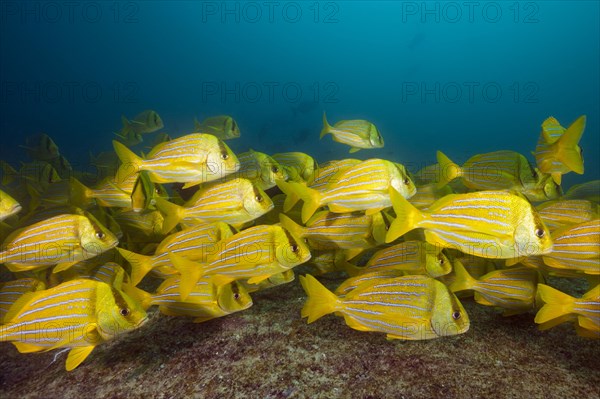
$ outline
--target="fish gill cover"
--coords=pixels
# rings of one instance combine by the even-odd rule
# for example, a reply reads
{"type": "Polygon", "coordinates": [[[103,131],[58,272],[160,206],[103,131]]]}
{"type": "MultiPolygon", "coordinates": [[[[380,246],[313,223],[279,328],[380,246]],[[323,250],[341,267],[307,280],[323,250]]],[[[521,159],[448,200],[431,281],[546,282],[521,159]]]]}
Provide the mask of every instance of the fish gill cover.
{"type": "Polygon", "coordinates": [[[61,397],[70,395],[164,397],[427,397],[504,396],[590,397],[600,384],[598,363],[600,246],[600,115],[600,10],[597,2],[227,1],[84,1],[80,2],[2,1],[0,5],[0,342],[0,394],[4,397],[61,397]]]}

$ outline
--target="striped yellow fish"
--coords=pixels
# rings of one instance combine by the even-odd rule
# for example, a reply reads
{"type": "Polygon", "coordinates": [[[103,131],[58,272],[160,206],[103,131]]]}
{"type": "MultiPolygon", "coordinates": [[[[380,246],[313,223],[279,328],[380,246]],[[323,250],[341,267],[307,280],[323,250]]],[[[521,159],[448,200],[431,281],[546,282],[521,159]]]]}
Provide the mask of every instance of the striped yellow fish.
{"type": "Polygon", "coordinates": [[[554,268],[580,271],[587,274],[600,275],[600,219],[594,219],[590,221],[556,230],[552,235],[554,244],[552,251],[543,256],[544,263],[554,268]]]}
{"type": "Polygon", "coordinates": [[[172,267],[169,253],[173,253],[190,260],[196,261],[205,262],[208,256],[215,253],[219,249],[215,244],[221,240],[231,237],[233,233],[230,227],[221,221],[216,223],[201,225],[183,230],[168,236],[159,244],[155,251],[154,255],[148,256],[135,253],[122,248],[116,248],[123,257],[131,266],[131,279],[133,285],[137,285],[147,273],[154,269],[159,269],[163,275],[175,274],[178,272],[172,267]]]}
{"type": "Polygon", "coordinates": [[[197,132],[206,133],[214,135],[222,140],[234,139],[240,137],[240,132],[239,127],[235,120],[231,116],[223,115],[209,117],[200,122],[196,119],[194,119],[194,131],[197,132]]]}
{"type": "Polygon", "coordinates": [[[87,205],[93,200],[99,205],[105,207],[116,207],[128,209],[131,208],[131,194],[137,178],[137,174],[132,174],[122,181],[118,182],[113,178],[105,178],[93,189],[83,185],[80,181],[75,178],[71,179],[70,185],[72,204],[80,207],[87,205]]]}
{"type": "Polygon", "coordinates": [[[46,287],[45,283],[35,278],[21,278],[16,280],[11,281],[0,284],[0,324],[4,324],[3,320],[12,305],[23,295],[29,292],[44,290],[46,287]]]}
{"type": "Polygon", "coordinates": [[[377,331],[387,333],[387,339],[421,340],[465,333],[469,328],[469,318],[458,299],[440,282],[425,276],[406,276],[388,279],[384,281],[376,280],[373,284],[363,283],[340,298],[319,283],[312,275],[300,276],[301,284],[309,297],[302,311],[302,317],[308,317],[308,324],[327,314],[335,312],[343,315],[347,325],[361,331],[377,331]]]}
{"type": "Polygon", "coordinates": [[[577,321],[577,331],[579,335],[594,338],[600,338],[600,285],[597,285],[580,298],[574,298],[549,286],[542,284],[538,284],[538,296],[539,300],[543,305],[536,315],[535,322],[540,325],[540,330],[545,330],[567,321],[573,320],[577,321]]]}
{"type": "Polygon", "coordinates": [[[165,219],[163,227],[165,233],[171,231],[178,223],[183,222],[188,225],[196,225],[220,221],[236,226],[254,220],[273,209],[273,203],[267,194],[257,185],[247,178],[237,178],[214,182],[202,186],[184,206],[175,205],[161,198],[156,200],[156,206],[162,213],[165,219]]]}
{"type": "Polygon", "coordinates": [[[66,214],[54,217],[17,230],[9,235],[4,241],[0,255],[0,263],[4,263],[11,271],[15,272],[42,268],[46,266],[56,265],[55,272],[63,270],[82,260],[94,257],[118,245],[118,239],[105,227],[100,224],[93,216],[71,215],[66,214]]]}
{"type": "Polygon", "coordinates": [[[600,180],[595,180],[584,183],[572,186],[562,198],[565,199],[578,199],[587,200],[600,204],[600,180]]]}
{"type": "Polygon", "coordinates": [[[20,212],[22,209],[21,205],[12,197],[8,194],[2,190],[0,190],[0,222],[20,212]]]}
{"type": "Polygon", "coordinates": [[[272,275],[286,271],[309,260],[312,255],[304,242],[296,238],[281,226],[276,225],[270,226],[262,225],[249,228],[217,243],[218,252],[208,256],[205,263],[193,262],[171,253],[170,257],[174,267],[181,273],[183,282],[180,286],[182,301],[186,298],[195,283],[200,277],[210,275],[215,276],[215,284],[220,285],[239,279],[248,279],[248,283],[255,284],[267,279],[272,275]]]}
{"type": "Polygon", "coordinates": [[[279,285],[286,284],[294,280],[295,276],[294,271],[292,269],[279,273],[275,274],[257,284],[250,284],[243,280],[238,281],[246,290],[249,294],[250,293],[274,287],[279,285]]]}
{"type": "Polygon", "coordinates": [[[417,241],[407,241],[402,243],[377,251],[369,260],[364,268],[359,269],[361,274],[376,271],[398,270],[408,274],[417,274],[428,275],[435,278],[448,274],[452,269],[451,263],[443,252],[441,248],[425,242],[417,241]]]}
{"type": "Polygon", "coordinates": [[[324,191],[318,191],[298,183],[277,181],[279,188],[287,195],[295,195],[303,199],[304,203],[302,211],[302,220],[305,224],[319,207],[327,205],[330,212],[341,213],[365,210],[367,215],[374,214],[391,205],[389,190],[391,186],[407,199],[416,193],[416,188],[406,172],[404,166],[380,159],[370,159],[346,170],[340,174],[336,182],[329,184],[324,191]]]}
{"type": "MultiPolygon", "coordinates": [[[[345,249],[349,250],[370,248],[384,242],[387,229],[386,224],[381,212],[370,215],[357,212],[339,214],[326,211],[322,211],[315,214],[307,223],[306,227],[301,226],[285,215],[280,213],[280,221],[282,226],[299,238],[306,239],[310,249],[345,249]]],[[[353,258],[350,255],[347,259],[353,258]]]]}
{"type": "Polygon", "coordinates": [[[336,123],[333,127],[328,123],[325,112],[323,115],[323,127],[321,131],[320,138],[328,134],[332,135],[334,141],[348,145],[352,148],[348,152],[353,153],[361,149],[384,148],[384,140],[374,124],[365,120],[343,120],[336,123]]]}
{"type": "Polygon", "coordinates": [[[578,144],[583,134],[586,124],[586,116],[582,115],[576,120],[565,130],[554,117],[550,117],[543,122],[542,129],[536,148],[535,152],[533,152],[538,167],[542,172],[551,174],[555,182],[560,185],[562,175],[572,171],[578,174],[583,174],[584,170],[582,151],[578,144]]]}
{"type": "Polygon", "coordinates": [[[276,180],[287,180],[288,176],[284,168],[270,156],[261,152],[251,150],[237,155],[240,165],[239,170],[228,178],[233,179],[243,178],[247,179],[263,190],[268,190],[276,185],[276,180]]]}
{"type": "Polygon", "coordinates": [[[71,348],[66,363],[66,371],[72,371],[90,354],[94,347],[121,334],[139,327],[146,321],[146,314],[139,304],[135,302],[124,293],[104,283],[85,279],[80,279],[67,282],[48,290],[26,293],[16,302],[5,316],[5,324],[0,327],[0,341],[11,341],[21,353],[44,351],[65,347],[71,348]]]}
{"type": "Polygon", "coordinates": [[[234,281],[228,284],[218,286],[214,284],[211,277],[204,277],[199,280],[187,297],[185,301],[180,301],[180,285],[181,277],[175,276],[164,281],[157,289],[155,293],[148,298],[147,303],[151,305],[158,305],[161,313],[171,316],[186,316],[194,318],[193,323],[199,323],[247,309],[253,305],[252,299],[246,290],[244,286],[234,281]]]}
{"type": "Polygon", "coordinates": [[[136,212],[131,210],[114,213],[114,218],[122,229],[123,233],[131,240],[144,242],[150,240],[158,240],[164,238],[163,228],[164,218],[162,214],[157,210],[151,210],[140,212],[136,212]]]}
{"type": "Polygon", "coordinates": [[[551,232],[557,229],[585,222],[599,218],[600,210],[598,204],[585,200],[561,200],[545,202],[536,207],[538,213],[551,232]]]}
{"type": "Polygon", "coordinates": [[[140,158],[125,146],[117,141],[113,141],[113,146],[122,163],[118,170],[116,178],[117,182],[125,181],[142,170],[147,170],[152,181],[156,183],[171,183],[176,182],[185,183],[184,188],[191,187],[202,183],[219,179],[238,170],[239,163],[237,158],[227,145],[215,136],[208,134],[194,133],[165,142],[153,148],[145,159],[140,158]]]}
{"type": "Polygon", "coordinates": [[[462,167],[454,163],[439,150],[437,156],[440,172],[437,188],[441,188],[457,178],[461,178],[466,187],[473,190],[512,190],[522,193],[531,201],[539,201],[555,199],[560,195],[560,189],[553,181],[548,179],[549,175],[540,174],[532,168],[528,161],[523,155],[513,151],[499,151],[476,155],[468,159],[462,167]]]}
{"type": "Polygon", "coordinates": [[[549,231],[530,203],[524,198],[503,191],[486,191],[464,194],[454,194],[446,196],[431,205],[427,211],[420,211],[408,202],[403,196],[392,190],[391,195],[397,217],[392,224],[387,234],[386,241],[390,242],[416,228],[423,228],[426,241],[434,245],[457,249],[467,254],[487,258],[508,259],[548,253],[552,250],[552,241],[549,231]]]}
{"type": "Polygon", "coordinates": [[[282,166],[284,167],[288,176],[289,181],[304,182],[310,185],[313,181],[318,168],[316,161],[309,155],[301,152],[289,152],[285,153],[272,154],[272,158],[282,166]]]}
{"type": "Polygon", "coordinates": [[[466,290],[475,290],[475,302],[484,305],[498,307],[505,310],[505,315],[509,315],[527,312],[535,308],[536,291],[538,282],[544,282],[540,273],[530,268],[524,267],[519,267],[495,270],[477,279],[475,279],[468,273],[460,262],[456,260],[454,263],[454,270],[456,278],[449,288],[454,292],[466,290]]]}

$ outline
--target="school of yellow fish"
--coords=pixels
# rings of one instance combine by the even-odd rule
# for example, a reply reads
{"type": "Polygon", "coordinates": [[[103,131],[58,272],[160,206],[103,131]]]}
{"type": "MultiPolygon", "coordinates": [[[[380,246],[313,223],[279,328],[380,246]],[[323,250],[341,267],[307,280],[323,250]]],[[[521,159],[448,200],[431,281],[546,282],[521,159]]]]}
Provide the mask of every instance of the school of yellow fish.
{"type": "MultiPolygon", "coordinates": [[[[194,121],[193,132],[176,138],[160,131],[164,124],[157,112],[148,109],[130,120],[122,116],[123,127],[113,139],[114,151],[89,156],[98,173],[75,171],[46,133],[29,137],[22,146],[31,160],[17,168],[0,160],[0,262],[7,270],[0,286],[0,340],[12,343],[22,353],[67,349],[66,370],[76,369],[99,344],[140,327],[148,320],[146,311],[155,304],[163,315],[192,317],[198,323],[250,308],[252,292],[294,281],[296,265],[308,265],[299,280],[308,297],[300,314],[310,323],[332,312],[354,330],[384,332],[388,339],[421,340],[466,333],[471,321],[460,300],[473,296],[476,303],[500,309],[505,316],[532,311],[541,330],[571,321],[580,336],[600,339],[600,180],[571,187],[564,195],[560,185],[563,173],[584,173],[582,151],[578,144],[585,129],[585,115],[564,129],[553,116],[544,121],[534,153],[535,167],[521,154],[507,150],[474,155],[460,166],[438,150],[437,163],[412,174],[400,163],[384,159],[333,159],[318,165],[310,155],[298,152],[267,154],[252,150],[235,154],[224,141],[240,137],[239,125],[231,116],[221,115],[194,121]],[[579,299],[546,284],[545,277],[586,278],[590,290],[579,299]],[[342,271],[349,276],[334,292],[328,289],[313,276],[342,271]],[[150,146],[136,149],[150,135],[155,137],[150,146]]],[[[385,146],[383,138],[373,123],[365,120],[343,120],[331,126],[323,114],[322,138],[330,133],[334,141],[350,146],[350,152],[385,146]]]]}

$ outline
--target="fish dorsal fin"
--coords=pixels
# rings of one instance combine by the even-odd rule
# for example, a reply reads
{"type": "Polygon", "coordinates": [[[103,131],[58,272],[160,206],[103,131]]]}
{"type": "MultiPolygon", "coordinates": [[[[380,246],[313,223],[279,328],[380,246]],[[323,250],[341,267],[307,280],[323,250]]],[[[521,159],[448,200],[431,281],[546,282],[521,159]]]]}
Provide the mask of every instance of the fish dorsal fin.
{"type": "Polygon", "coordinates": [[[90,354],[94,348],[94,346],[86,346],[82,347],[75,347],[71,349],[69,353],[67,358],[65,367],[67,371],[71,371],[81,364],[90,354]]]}

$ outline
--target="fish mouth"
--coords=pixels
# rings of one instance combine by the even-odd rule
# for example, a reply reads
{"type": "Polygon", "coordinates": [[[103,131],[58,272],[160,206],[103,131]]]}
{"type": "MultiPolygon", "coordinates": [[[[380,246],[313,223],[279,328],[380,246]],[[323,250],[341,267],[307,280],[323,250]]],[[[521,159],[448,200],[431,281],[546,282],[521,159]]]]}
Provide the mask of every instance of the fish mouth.
{"type": "Polygon", "coordinates": [[[135,328],[139,328],[141,327],[148,322],[149,318],[147,316],[145,317],[139,321],[135,327],[135,328]]]}
{"type": "Polygon", "coordinates": [[[12,206],[9,211],[9,215],[11,216],[19,212],[23,209],[21,205],[20,204],[16,204],[12,206]]]}

